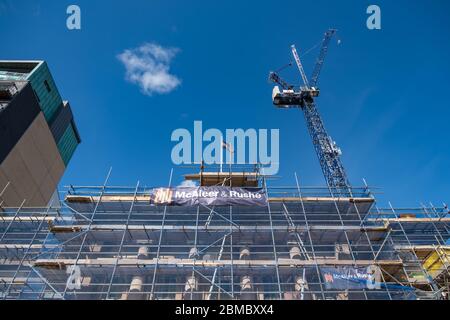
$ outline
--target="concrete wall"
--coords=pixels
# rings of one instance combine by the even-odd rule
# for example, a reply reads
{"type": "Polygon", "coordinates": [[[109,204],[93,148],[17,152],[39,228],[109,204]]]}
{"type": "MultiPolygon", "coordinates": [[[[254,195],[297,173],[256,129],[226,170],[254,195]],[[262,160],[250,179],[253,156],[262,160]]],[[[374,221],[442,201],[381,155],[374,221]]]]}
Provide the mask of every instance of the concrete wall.
{"type": "Polygon", "coordinates": [[[31,85],[28,82],[20,91],[17,95],[16,94],[4,110],[0,114],[0,135],[1,139],[0,148],[0,163],[4,162],[3,161],[14,147],[18,141],[29,127],[41,110],[39,105],[36,99],[31,85]]]}
{"type": "Polygon", "coordinates": [[[28,129],[23,135],[5,159],[0,165],[0,193],[9,180],[11,183],[0,199],[4,207],[15,207],[20,206],[23,200],[26,200],[25,205],[27,207],[43,206],[47,205],[53,194],[65,169],[64,163],[61,157],[49,127],[42,112],[40,112],[28,129]]]}

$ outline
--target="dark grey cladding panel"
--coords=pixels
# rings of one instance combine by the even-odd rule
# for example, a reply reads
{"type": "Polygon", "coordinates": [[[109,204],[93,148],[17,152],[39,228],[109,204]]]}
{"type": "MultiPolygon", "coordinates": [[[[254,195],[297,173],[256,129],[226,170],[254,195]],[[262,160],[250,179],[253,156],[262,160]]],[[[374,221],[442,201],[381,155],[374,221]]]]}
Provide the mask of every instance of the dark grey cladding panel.
{"type": "Polygon", "coordinates": [[[72,122],[73,116],[69,103],[63,103],[63,104],[59,109],[58,113],[50,126],[51,131],[56,142],[57,143],[58,143],[70,123],[72,122]]]}
{"type": "Polygon", "coordinates": [[[78,143],[81,143],[81,139],[78,129],[74,120],[73,118],[72,121],[72,126],[74,130],[74,132],[76,136],[78,143]]]}
{"type": "Polygon", "coordinates": [[[7,107],[0,112],[0,164],[4,160],[29,127],[41,110],[38,102],[30,83],[27,83],[14,97],[7,106],[7,107]]]}
{"type": "Polygon", "coordinates": [[[66,130],[69,124],[72,124],[73,129],[79,144],[81,141],[76,125],[74,121],[73,114],[69,102],[63,102],[59,109],[56,117],[53,121],[50,126],[51,131],[57,144],[66,130]]]}

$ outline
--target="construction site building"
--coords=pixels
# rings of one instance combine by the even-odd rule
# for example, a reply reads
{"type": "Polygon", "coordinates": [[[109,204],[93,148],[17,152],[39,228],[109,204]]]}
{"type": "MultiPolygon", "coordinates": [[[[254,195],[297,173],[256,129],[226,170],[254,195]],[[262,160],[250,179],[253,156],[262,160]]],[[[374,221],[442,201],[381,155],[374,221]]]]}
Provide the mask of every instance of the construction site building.
{"type": "Polygon", "coordinates": [[[184,177],[200,186],[222,186],[264,190],[268,200],[266,206],[236,205],[156,206],[149,201],[152,188],[137,183],[134,187],[109,186],[109,176],[102,186],[69,186],[65,192],[64,200],[42,208],[0,208],[0,299],[47,299],[176,300],[382,300],[447,299],[449,290],[450,243],[449,212],[445,206],[398,209],[393,207],[381,208],[376,205],[376,192],[367,185],[351,188],[348,196],[336,195],[330,187],[303,187],[297,174],[292,176],[292,186],[277,186],[270,178],[260,174],[258,168],[237,166],[224,173],[215,167],[205,168],[184,177]],[[371,280],[366,283],[352,281],[353,272],[356,277],[371,274],[371,280]]]}

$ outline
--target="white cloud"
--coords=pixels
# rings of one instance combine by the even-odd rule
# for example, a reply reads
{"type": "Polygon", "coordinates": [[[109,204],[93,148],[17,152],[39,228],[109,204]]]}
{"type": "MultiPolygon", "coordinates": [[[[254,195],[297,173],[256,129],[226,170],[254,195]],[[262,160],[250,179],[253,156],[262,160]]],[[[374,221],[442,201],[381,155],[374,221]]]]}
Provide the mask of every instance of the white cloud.
{"type": "Polygon", "coordinates": [[[169,73],[170,63],[180,49],[174,48],[166,48],[154,43],[146,43],[139,47],[126,50],[122,53],[118,55],[118,59],[123,63],[126,69],[126,79],[131,82],[139,85],[143,93],[147,95],[158,94],[165,94],[171,92],[181,84],[181,80],[176,76],[169,73]]]}
{"type": "Polygon", "coordinates": [[[183,180],[179,186],[180,187],[197,187],[197,185],[194,181],[190,180],[184,180],[184,182],[183,180]]]}

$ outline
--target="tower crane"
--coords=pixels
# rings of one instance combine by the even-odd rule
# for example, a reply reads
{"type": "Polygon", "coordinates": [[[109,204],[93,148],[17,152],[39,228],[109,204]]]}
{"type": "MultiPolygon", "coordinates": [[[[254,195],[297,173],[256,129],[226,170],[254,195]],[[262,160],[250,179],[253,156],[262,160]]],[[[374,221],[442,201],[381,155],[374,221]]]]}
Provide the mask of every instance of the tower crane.
{"type": "Polygon", "coordinates": [[[280,108],[300,108],[303,112],[309,132],[327,184],[333,194],[341,196],[347,196],[351,195],[351,188],[345,171],[340,158],[342,153],[325,129],[323,121],[319,113],[315,103],[315,98],[319,96],[320,92],[317,87],[318,83],[318,79],[321,71],[331,38],[334,36],[337,30],[333,29],[329,29],[324,35],[319,55],[310,81],[308,79],[302,65],[301,60],[297,52],[295,45],[291,45],[291,50],[302,79],[303,83],[297,91],[294,86],[289,84],[285,81],[275,72],[269,73],[269,79],[278,85],[274,87],[272,96],[274,105],[280,108]]]}

